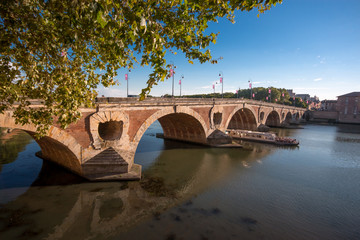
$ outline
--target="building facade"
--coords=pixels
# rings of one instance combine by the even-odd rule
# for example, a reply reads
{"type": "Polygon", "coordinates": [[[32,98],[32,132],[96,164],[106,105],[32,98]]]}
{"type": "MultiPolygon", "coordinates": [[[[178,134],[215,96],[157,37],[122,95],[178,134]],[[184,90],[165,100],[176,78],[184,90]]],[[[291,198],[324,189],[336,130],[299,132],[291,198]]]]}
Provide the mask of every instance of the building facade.
{"type": "Polygon", "coordinates": [[[339,117],[338,122],[343,123],[355,123],[360,124],[360,92],[352,92],[347,94],[339,96],[338,95],[338,100],[336,105],[336,109],[339,113],[339,117]]]}
{"type": "Polygon", "coordinates": [[[321,101],[321,110],[324,111],[336,111],[337,100],[325,100],[321,101]]]}

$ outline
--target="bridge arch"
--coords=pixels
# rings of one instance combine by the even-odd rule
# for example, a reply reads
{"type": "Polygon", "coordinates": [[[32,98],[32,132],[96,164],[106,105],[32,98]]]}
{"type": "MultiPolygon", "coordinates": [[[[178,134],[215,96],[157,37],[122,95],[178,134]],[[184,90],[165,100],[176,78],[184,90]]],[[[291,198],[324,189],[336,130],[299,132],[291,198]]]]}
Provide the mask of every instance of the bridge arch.
{"type": "Polygon", "coordinates": [[[266,118],[265,125],[271,127],[276,127],[280,126],[280,116],[278,112],[274,110],[269,113],[268,114],[266,118]]]}
{"type": "Polygon", "coordinates": [[[133,141],[134,142],[138,143],[145,132],[149,126],[157,120],[159,121],[163,129],[165,137],[170,138],[177,140],[181,140],[198,143],[206,143],[206,138],[209,134],[209,131],[204,120],[198,113],[191,109],[187,107],[183,107],[174,107],[167,108],[163,110],[158,111],[152,115],[141,125],[136,134],[133,141]]]}
{"type": "Polygon", "coordinates": [[[300,118],[300,116],[299,112],[295,112],[293,115],[293,117],[297,122],[300,118]]]}
{"type": "Polygon", "coordinates": [[[292,120],[292,115],[290,111],[286,114],[286,116],[284,120],[285,123],[290,124],[292,120]]]}
{"type": "Polygon", "coordinates": [[[252,130],[256,130],[258,124],[256,120],[256,115],[254,111],[250,108],[242,107],[238,107],[234,109],[234,110],[230,115],[229,119],[227,121],[225,126],[226,128],[224,129],[237,129],[252,130]]]}
{"type": "Polygon", "coordinates": [[[22,125],[16,124],[14,119],[10,113],[6,114],[7,113],[0,115],[0,126],[3,127],[23,130],[33,137],[35,141],[40,145],[41,151],[40,157],[47,160],[54,162],[82,176],[81,161],[81,154],[82,148],[75,138],[68,134],[66,131],[54,126],[51,126],[46,136],[39,139],[35,138],[36,129],[36,125],[30,124],[22,125]]]}

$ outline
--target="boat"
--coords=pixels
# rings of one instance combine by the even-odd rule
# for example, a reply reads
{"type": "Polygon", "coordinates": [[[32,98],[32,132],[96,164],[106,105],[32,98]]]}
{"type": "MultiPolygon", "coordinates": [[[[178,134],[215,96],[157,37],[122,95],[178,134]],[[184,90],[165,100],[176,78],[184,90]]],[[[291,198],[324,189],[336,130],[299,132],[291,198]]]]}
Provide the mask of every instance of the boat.
{"type": "Polygon", "coordinates": [[[278,137],[275,133],[267,132],[261,132],[244,130],[240,130],[228,129],[226,132],[228,135],[235,139],[265,143],[267,143],[284,146],[295,146],[299,145],[299,141],[295,139],[290,138],[286,137],[278,137]]]}

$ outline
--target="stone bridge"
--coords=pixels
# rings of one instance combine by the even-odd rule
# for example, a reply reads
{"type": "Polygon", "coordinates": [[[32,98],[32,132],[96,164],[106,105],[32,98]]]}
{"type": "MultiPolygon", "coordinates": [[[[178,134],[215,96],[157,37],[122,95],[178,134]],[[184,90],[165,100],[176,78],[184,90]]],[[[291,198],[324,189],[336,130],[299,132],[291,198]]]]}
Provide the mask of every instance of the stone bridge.
{"type": "MultiPolygon", "coordinates": [[[[214,131],[226,131],[226,129],[239,129],[256,130],[263,125],[277,127],[300,121],[306,109],[245,99],[173,99],[149,98],[143,101],[129,98],[97,98],[96,109],[86,108],[82,109],[82,118],[76,123],[71,124],[67,129],[61,129],[55,122],[45,137],[36,140],[41,149],[40,157],[58,164],[81,176],[90,180],[120,180],[139,179],[141,175],[141,166],[134,163],[134,158],[137,147],[143,135],[149,126],[156,121],[159,121],[163,129],[165,138],[206,145],[211,145],[210,139],[214,131]]],[[[21,129],[33,136],[37,126],[29,125],[17,125],[10,111],[0,115],[0,127],[21,129]]]]}

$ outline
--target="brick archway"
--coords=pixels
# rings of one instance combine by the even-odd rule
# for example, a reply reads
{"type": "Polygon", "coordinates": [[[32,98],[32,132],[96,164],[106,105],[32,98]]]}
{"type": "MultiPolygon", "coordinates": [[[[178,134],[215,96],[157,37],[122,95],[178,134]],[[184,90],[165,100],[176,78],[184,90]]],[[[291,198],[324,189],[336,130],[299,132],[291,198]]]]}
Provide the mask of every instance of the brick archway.
{"type": "Polygon", "coordinates": [[[178,107],[175,108],[171,107],[158,111],[145,120],[138,130],[132,142],[138,143],[145,132],[149,126],[157,120],[161,123],[165,135],[166,130],[169,134],[174,133],[174,139],[191,141],[188,134],[194,134],[199,137],[194,142],[202,143],[206,143],[206,138],[209,134],[209,129],[207,129],[205,122],[199,114],[193,110],[187,107],[178,107]],[[176,136],[176,127],[180,125],[181,129],[176,136]],[[181,124],[181,119],[185,121],[181,124]],[[186,137],[186,139],[180,138],[182,137],[186,137]],[[168,128],[167,130],[163,128],[168,128]]]}
{"type": "Polygon", "coordinates": [[[255,116],[256,116],[255,111],[254,113],[253,109],[242,106],[243,107],[238,107],[234,109],[226,123],[226,128],[224,129],[239,129],[256,130],[258,125],[258,123],[255,116]]]}
{"type": "Polygon", "coordinates": [[[75,138],[70,135],[65,131],[55,126],[51,126],[46,136],[39,139],[35,138],[36,127],[32,124],[20,125],[15,123],[14,119],[10,113],[0,114],[0,126],[10,128],[23,130],[33,137],[34,139],[39,145],[41,149],[41,157],[45,159],[56,163],[66,168],[75,173],[82,175],[82,171],[81,167],[82,161],[82,148],[75,138]]]}

